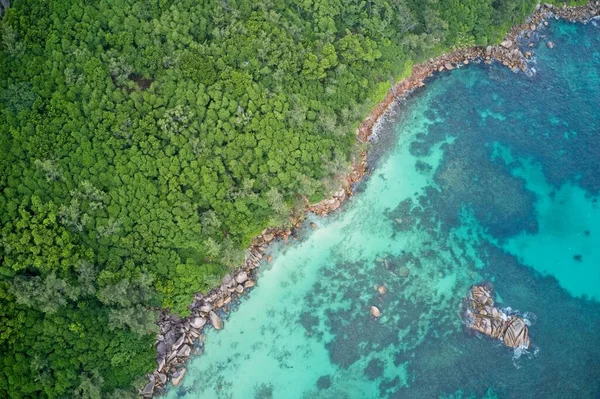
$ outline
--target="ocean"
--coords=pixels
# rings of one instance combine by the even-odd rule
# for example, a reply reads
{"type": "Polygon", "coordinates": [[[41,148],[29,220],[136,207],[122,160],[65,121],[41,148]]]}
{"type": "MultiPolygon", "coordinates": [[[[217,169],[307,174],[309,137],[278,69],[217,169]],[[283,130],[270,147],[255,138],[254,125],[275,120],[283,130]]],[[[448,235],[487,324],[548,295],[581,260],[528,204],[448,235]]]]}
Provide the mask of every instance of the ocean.
{"type": "Polygon", "coordinates": [[[576,24],[553,20],[549,27],[536,31],[529,73],[515,73],[500,65],[480,63],[438,74],[401,104],[394,106],[378,126],[370,154],[371,173],[357,186],[355,195],[327,218],[309,217],[319,228],[302,228],[296,241],[272,245],[273,262],[261,266],[259,284],[224,316],[224,331],[208,330],[203,354],[190,359],[182,384],[169,390],[168,398],[489,398],[600,398],[600,171],[600,23],[576,24]],[[510,349],[498,341],[466,329],[461,320],[461,305],[471,285],[484,282],[492,284],[497,305],[528,320],[532,346],[526,351],[510,349]],[[379,319],[370,314],[371,305],[381,310],[379,319]],[[376,287],[384,285],[387,292],[380,295],[376,287]]]}

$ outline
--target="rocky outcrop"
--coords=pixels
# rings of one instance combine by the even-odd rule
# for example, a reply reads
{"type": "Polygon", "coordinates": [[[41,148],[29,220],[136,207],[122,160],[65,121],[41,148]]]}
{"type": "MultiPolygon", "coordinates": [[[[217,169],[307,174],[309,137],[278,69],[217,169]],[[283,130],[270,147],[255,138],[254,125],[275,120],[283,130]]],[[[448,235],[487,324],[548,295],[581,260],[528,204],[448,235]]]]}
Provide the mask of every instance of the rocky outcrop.
{"type": "Polygon", "coordinates": [[[530,345],[527,324],[524,319],[515,315],[509,315],[502,310],[494,306],[494,301],[492,298],[492,288],[485,285],[474,285],[470,290],[464,305],[463,319],[467,327],[480,332],[495,339],[501,340],[507,346],[513,348],[522,348],[527,349],[530,345]]]}

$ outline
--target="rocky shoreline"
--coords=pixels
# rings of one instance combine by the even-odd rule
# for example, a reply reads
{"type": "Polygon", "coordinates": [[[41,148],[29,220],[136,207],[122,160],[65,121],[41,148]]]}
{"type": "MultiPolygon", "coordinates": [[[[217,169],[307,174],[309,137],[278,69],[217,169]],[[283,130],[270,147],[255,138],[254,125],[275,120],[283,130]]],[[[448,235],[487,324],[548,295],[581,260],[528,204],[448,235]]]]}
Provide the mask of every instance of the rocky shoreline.
{"type": "MultiPolygon", "coordinates": [[[[231,311],[231,305],[256,285],[257,269],[262,262],[271,262],[271,257],[268,253],[268,246],[275,238],[287,241],[309,212],[323,217],[336,209],[352,194],[352,186],[363,178],[367,172],[367,153],[365,149],[354,161],[341,189],[330,198],[313,205],[307,203],[306,212],[293,220],[293,228],[289,229],[269,228],[257,237],[247,251],[245,263],[236,269],[235,273],[225,276],[221,285],[206,295],[197,294],[191,306],[191,316],[182,319],[165,311],[160,316],[159,323],[160,331],[156,339],[157,359],[157,367],[154,372],[148,375],[149,381],[140,393],[144,397],[149,398],[158,393],[163,392],[169,380],[176,386],[180,383],[186,372],[184,365],[187,359],[194,354],[199,354],[203,351],[204,339],[203,331],[208,325],[219,330],[224,327],[223,316],[231,311]]],[[[538,5],[535,11],[524,24],[513,27],[500,45],[460,49],[415,66],[411,75],[393,87],[382,102],[378,104],[361,124],[357,131],[358,142],[368,142],[378,121],[392,104],[404,98],[414,90],[425,85],[425,80],[437,72],[454,69],[473,61],[482,61],[490,63],[495,60],[516,71],[527,69],[527,60],[532,54],[528,51],[523,54],[518,45],[518,38],[524,35],[528,37],[551,18],[560,18],[575,22],[583,22],[600,15],[600,1],[593,1],[584,6],[576,7],[558,7],[547,4],[538,5]]],[[[547,42],[548,47],[553,47],[552,42],[547,42]]],[[[311,223],[312,229],[317,228],[316,224],[311,223]]]]}

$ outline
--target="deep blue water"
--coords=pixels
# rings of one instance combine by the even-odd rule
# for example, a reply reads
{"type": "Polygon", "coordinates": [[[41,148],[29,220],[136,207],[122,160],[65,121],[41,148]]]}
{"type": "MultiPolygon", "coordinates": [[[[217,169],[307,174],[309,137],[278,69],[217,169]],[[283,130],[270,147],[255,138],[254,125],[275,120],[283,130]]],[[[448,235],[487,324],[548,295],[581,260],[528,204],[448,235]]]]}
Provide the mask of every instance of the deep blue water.
{"type": "Polygon", "coordinates": [[[326,219],[313,218],[320,225],[316,231],[305,230],[299,242],[273,248],[275,262],[264,266],[257,288],[239,304],[239,309],[226,317],[224,331],[207,333],[206,352],[192,361],[182,387],[172,388],[169,397],[204,398],[473,398],[600,398],[600,193],[600,28],[594,22],[586,25],[554,22],[536,39],[534,74],[514,73],[499,65],[476,64],[439,75],[392,112],[377,130],[372,173],[342,210],[326,219]],[[460,321],[460,304],[470,285],[484,281],[493,283],[500,306],[517,309],[531,321],[530,336],[534,347],[519,358],[502,344],[466,330],[460,321]],[[376,320],[368,314],[371,304],[380,307],[383,316],[376,320]],[[383,283],[389,292],[380,296],[374,288],[383,283]],[[556,45],[552,50],[544,44],[550,37],[556,45]],[[403,277],[403,268],[409,268],[409,277],[403,277]]]}

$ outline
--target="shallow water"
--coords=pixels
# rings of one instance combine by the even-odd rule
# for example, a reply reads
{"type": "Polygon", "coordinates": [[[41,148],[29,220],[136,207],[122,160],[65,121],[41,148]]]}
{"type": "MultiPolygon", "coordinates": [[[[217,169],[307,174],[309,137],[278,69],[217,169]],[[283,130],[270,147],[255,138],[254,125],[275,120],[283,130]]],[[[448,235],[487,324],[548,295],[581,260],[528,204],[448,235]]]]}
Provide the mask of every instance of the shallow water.
{"type": "Polygon", "coordinates": [[[556,22],[540,34],[550,36],[557,46],[551,51],[542,42],[536,47],[535,74],[530,77],[496,65],[473,65],[438,76],[383,121],[372,154],[377,155],[373,172],[343,209],[324,219],[313,218],[320,227],[316,230],[304,229],[298,242],[273,248],[274,262],[263,266],[257,286],[225,321],[225,330],[207,332],[205,353],[189,362],[183,385],[168,391],[171,398],[600,398],[600,239],[600,171],[600,27],[556,22]],[[528,312],[533,350],[517,359],[513,351],[492,340],[465,330],[460,319],[461,302],[472,283],[493,282],[500,306],[528,312]],[[377,320],[368,314],[371,304],[381,308],[382,316],[377,320]],[[383,296],[375,288],[382,283],[389,289],[383,296]],[[409,277],[401,277],[408,267],[409,277]]]}

